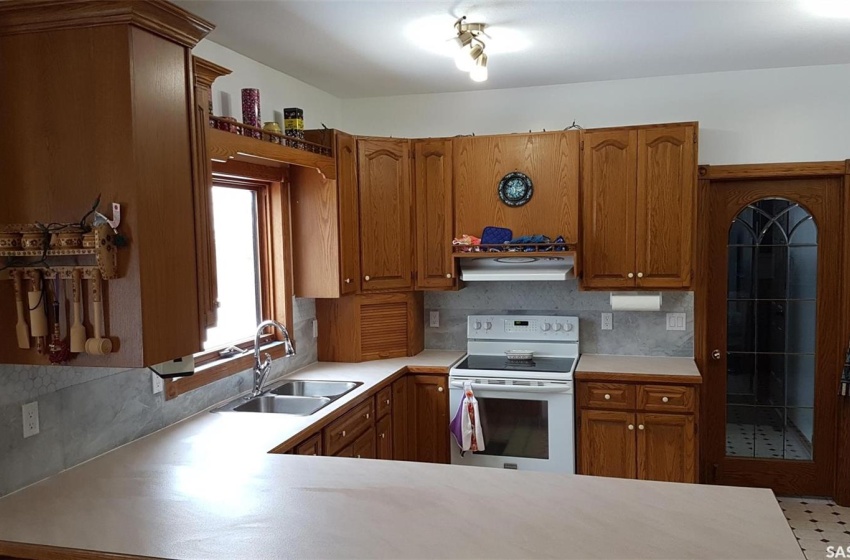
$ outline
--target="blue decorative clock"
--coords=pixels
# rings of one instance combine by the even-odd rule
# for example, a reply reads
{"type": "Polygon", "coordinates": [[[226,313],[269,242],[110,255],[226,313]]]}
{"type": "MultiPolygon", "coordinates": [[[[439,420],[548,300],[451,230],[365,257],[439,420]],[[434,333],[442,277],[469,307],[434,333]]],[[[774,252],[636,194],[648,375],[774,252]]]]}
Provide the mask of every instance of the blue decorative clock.
{"type": "Polygon", "coordinates": [[[533,187],[532,182],[529,177],[520,172],[511,172],[504,176],[501,180],[498,187],[498,194],[503,203],[509,206],[514,207],[524,206],[531,198],[533,193],[533,187]]]}

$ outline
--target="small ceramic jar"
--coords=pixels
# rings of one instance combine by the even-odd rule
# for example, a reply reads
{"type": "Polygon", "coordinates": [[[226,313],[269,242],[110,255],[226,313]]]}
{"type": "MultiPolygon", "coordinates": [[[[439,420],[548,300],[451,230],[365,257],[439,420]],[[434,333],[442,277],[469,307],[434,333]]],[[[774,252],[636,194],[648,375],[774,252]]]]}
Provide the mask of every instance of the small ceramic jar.
{"type": "MultiPolygon", "coordinates": [[[[282,134],[282,130],[280,126],[277,122],[273,121],[268,122],[264,123],[263,128],[264,131],[273,133],[278,134],[282,134]]],[[[277,136],[269,135],[268,140],[274,143],[280,143],[281,139],[277,136]]]]}
{"type": "Polygon", "coordinates": [[[17,232],[0,232],[0,251],[9,251],[20,250],[21,246],[21,234],[17,232]]]}
{"type": "Polygon", "coordinates": [[[21,248],[24,250],[38,250],[44,248],[46,236],[44,232],[28,232],[22,234],[21,243],[21,248]]]}

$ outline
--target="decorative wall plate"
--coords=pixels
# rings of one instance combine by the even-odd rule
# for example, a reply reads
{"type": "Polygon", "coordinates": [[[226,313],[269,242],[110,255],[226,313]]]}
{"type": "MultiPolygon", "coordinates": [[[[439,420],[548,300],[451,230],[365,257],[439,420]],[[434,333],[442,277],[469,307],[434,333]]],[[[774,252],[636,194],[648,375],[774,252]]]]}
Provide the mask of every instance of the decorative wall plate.
{"type": "Polygon", "coordinates": [[[501,180],[498,187],[498,194],[503,203],[509,206],[514,207],[524,206],[531,198],[533,193],[533,187],[531,179],[523,173],[519,172],[512,172],[505,175],[501,180]]]}

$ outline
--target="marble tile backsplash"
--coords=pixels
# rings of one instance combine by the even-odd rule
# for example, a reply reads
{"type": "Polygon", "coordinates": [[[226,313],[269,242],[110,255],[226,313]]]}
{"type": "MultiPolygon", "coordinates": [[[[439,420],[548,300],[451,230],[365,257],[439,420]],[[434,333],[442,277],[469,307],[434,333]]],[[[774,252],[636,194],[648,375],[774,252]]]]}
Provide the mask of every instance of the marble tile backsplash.
{"type": "Polygon", "coordinates": [[[601,312],[611,312],[608,292],[596,292],[580,291],[575,280],[563,282],[469,282],[464,289],[454,292],[426,292],[425,297],[425,348],[464,350],[466,343],[466,327],[468,314],[549,314],[578,316],[580,321],[581,352],[626,355],[693,356],[693,292],[663,292],[661,312],[613,312],[613,330],[601,331],[601,312]],[[669,311],[686,313],[686,331],[666,331],[666,315],[669,311]],[[440,312],[440,328],[428,327],[429,313],[432,309],[440,312]]]}
{"type": "MultiPolygon", "coordinates": [[[[144,369],[125,369],[0,365],[0,496],[4,495],[172,424],[213,405],[247,391],[251,385],[251,371],[247,370],[167,401],[162,394],[152,395],[150,370],[144,369]],[[22,417],[21,404],[38,401],[41,433],[26,439],[22,438],[22,417]]],[[[271,381],[317,360],[317,345],[312,336],[312,321],[315,317],[315,300],[295,299],[293,313],[297,355],[289,360],[276,360],[269,377],[271,381]]]]}

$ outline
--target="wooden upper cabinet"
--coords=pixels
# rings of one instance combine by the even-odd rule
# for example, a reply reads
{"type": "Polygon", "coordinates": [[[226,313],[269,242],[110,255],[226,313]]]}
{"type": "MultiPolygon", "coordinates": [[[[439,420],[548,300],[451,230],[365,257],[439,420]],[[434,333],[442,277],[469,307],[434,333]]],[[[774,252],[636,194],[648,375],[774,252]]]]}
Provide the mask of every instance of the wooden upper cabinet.
{"type": "Polygon", "coordinates": [[[340,266],[340,291],[342,295],[355,294],[359,288],[360,266],[358,188],[356,140],[353,136],[337,131],[336,141],[337,186],[339,201],[339,234],[340,266]]]}
{"type": "Polygon", "coordinates": [[[356,141],[353,136],[334,130],[322,130],[322,134],[333,135],[325,140],[309,134],[308,139],[335,146],[336,178],[329,178],[312,168],[291,165],[289,172],[290,186],[294,294],[299,297],[334,298],[358,293],[360,270],[358,187],[356,141]]]}
{"type": "Polygon", "coordinates": [[[579,462],[579,473],[588,475],[626,478],[636,478],[636,465],[635,416],[633,412],[600,410],[581,410],[579,462]]]}
{"type": "Polygon", "coordinates": [[[680,288],[690,286],[693,248],[694,202],[696,186],[696,166],[695,159],[696,131],[694,126],[674,126],[638,130],[637,218],[636,222],[637,256],[637,286],[649,288],[680,288]]]}
{"type": "Polygon", "coordinates": [[[212,163],[207,151],[207,132],[209,128],[209,118],[212,113],[212,96],[211,87],[216,78],[230,74],[230,70],[193,55],[194,101],[192,120],[193,169],[194,219],[197,256],[199,314],[200,337],[203,341],[206,336],[206,330],[216,325],[217,320],[218,298],[212,200],[212,163]]]}
{"type": "MultiPolygon", "coordinates": [[[[197,159],[203,118],[196,109],[191,48],[212,29],[212,25],[167,2],[116,2],[64,2],[0,2],[0,106],[7,107],[0,130],[0,149],[4,164],[0,166],[0,224],[77,223],[101,194],[100,210],[110,216],[112,201],[122,205],[120,230],[129,243],[118,251],[119,277],[105,282],[103,308],[106,334],[113,339],[113,352],[103,357],[81,353],[72,361],[73,366],[139,368],[201,351],[200,329],[210,322],[211,294],[199,295],[198,262],[200,254],[196,239],[196,187],[207,170],[197,159]]],[[[13,320],[0,322],[0,363],[47,365],[49,356],[16,346],[13,320]]],[[[0,318],[16,316],[12,282],[0,281],[0,318]]],[[[91,336],[90,286],[84,282],[84,320],[91,336]]],[[[64,300],[70,291],[63,285],[64,300]]]]}
{"type": "Polygon", "coordinates": [[[436,139],[414,141],[414,176],[416,211],[416,249],[417,261],[415,285],[417,289],[440,288],[451,288],[455,284],[452,251],[452,223],[453,215],[452,182],[452,140],[436,139]]]}
{"type": "Polygon", "coordinates": [[[678,289],[690,287],[693,252],[694,202],[696,187],[696,122],[669,125],[605,129],[583,132],[582,203],[582,231],[583,287],[594,289],[678,289]]]}
{"type": "Polygon", "coordinates": [[[635,250],[635,197],[637,154],[637,130],[604,130],[584,132],[582,179],[582,223],[583,287],[621,288],[634,286],[635,250]]]}
{"type": "Polygon", "coordinates": [[[480,237],[485,226],[496,226],[510,228],[515,236],[543,234],[553,239],[560,235],[569,243],[578,243],[580,136],[578,131],[522,134],[453,138],[454,226],[453,237],[468,234],[480,237]],[[524,206],[510,208],[500,200],[497,187],[505,175],[516,170],[530,177],[533,184],[533,196],[524,206]]]}
{"type": "Polygon", "coordinates": [[[412,228],[409,141],[393,139],[359,139],[357,143],[358,149],[361,269],[361,291],[408,290],[413,288],[412,267],[412,228]]]}

